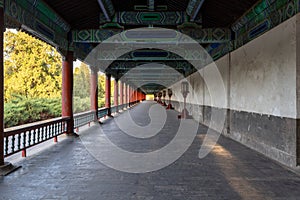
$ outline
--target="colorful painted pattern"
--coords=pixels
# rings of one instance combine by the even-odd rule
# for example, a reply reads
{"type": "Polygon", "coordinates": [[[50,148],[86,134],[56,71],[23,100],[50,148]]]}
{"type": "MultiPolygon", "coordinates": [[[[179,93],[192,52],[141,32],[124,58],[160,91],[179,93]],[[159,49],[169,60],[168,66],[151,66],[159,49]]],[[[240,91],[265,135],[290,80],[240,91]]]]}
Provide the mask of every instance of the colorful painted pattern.
{"type": "MultiPolygon", "coordinates": [[[[19,23],[25,25],[29,31],[37,36],[43,37],[45,40],[55,44],[60,47],[67,49],[68,45],[67,34],[71,27],[61,18],[45,4],[39,0],[6,0],[4,8],[6,16],[11,17],[9,18],[14,19],[19,23]]],[[[18,26],[14,28],[19,28],[18,26]]]]}
{"type": "MultiPolygon", "coordinates": [[[[218,43],[227,42],[231,40],[231,33],[230,29],[223,28],[207,29],[197,28],[193,28],[183,27],[185,28],[180,28],[178,31],[192,38],[196,41],[200,43],[218,43]]],[[[100,43],[104,41],[114,35],[121,33],[123,30],[121,29],[117,30],[116,28],[115,30],[109,29],[91,29],[87,30],[83,30],[79,31],[76,30],[72,32],[72,37],[73,35],[72,42],[89,43],[100,43]]],[[[133,40],[139,38],[130,38],[128,35],[128,31],[123,34],[122,32],[123,40],[126,41],[133,40]]],[[[175,34],[173,38],[166,38],[170,41],[180,41],[180,38],[177,38],[178,34],[175,34]]],[[[148,38],[148,40],[152,40],[152,38],[148,38]]],[[[174,32],[176,33],[176,31],[172,31],[174,32]]]]}
{"type": "Polygon", "coordinates": [[[236,35],[235,48],[237,48],[252,40],[273,28],[288,19],[292,17],[299,12],[299,0],[263,0],[258,4],[251,9],[251,10],[232,26],[232,29],[235,31],[236,35]]]}
{"type": "Polygon", "coordinates": [[[197,10],[199,6],[201,7],[202,3],[203,5],[204,0],[190,0],[186,10],[186,13],[192,18],[194,18],[193,21],[199,24],[202,24],[202,14],[198,12],[200,11],[198,10],[197,10]],[[196,13],[197,12],[199,13],[196,13]]]}
{"type": "Polygon", "coordinates": [[[185,12],[117,12],[113,21],[119,23],[123,25],[179,25],[183,23],[188,21],[188,17],[185,12]]]}
{"type": "MultiPolygon", "coordinates": [[[[111,65],[106,71],[111,73],[114,74],[117,70],[120,76],[125,74],[130,70],[138,66],[144,65],[145,64],[149,64],[149,62],[145,61],[130,61],[126,62],[122,61],[116,61],[111,64],[111,65]]],[[[188,75],[194,72],[195,70],[193,66],[187,61],[165,61],[161,62],[155,62],[158,64],[166,65],[176,70],[182,74],[184,74],[188,75]]]]}
{"type": "Polygon", "coordinates": [[[240,47],[244,45],[250,41],[256,38],[292,17],[300,11],[300,0],[263,0],[257,4],[248,12],[241,18],[237,22],[233,24],[232,29],[235,33],[235,40],[229,43],[220,44],[218,45],[214,44],[210,45],[207,49],[210,54],[215,60],[240,47]]]}
{"type": "Polygon", "coordinates": [[[90,29],[88,30],[73,31],[72,34],[72,40],[73,42],[86,43],[99,43],[113,36],[122,32],[124,30],[120,29],[118,30],[106,29],[100,30],[102,29],[90,29]]]}

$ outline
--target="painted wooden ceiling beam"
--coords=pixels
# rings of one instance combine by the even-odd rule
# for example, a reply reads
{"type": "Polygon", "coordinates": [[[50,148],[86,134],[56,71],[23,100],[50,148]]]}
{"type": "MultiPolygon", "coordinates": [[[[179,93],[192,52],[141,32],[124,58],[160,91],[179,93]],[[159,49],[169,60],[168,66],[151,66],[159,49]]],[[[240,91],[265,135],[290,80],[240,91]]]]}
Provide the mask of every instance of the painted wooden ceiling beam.
{"type": "Polygon", "coordinates": [[[190,21],[194,22],[198,15],[201,9],[203,4],[206,1],[204,0],[190,0],[187,8],[187,11],[186,11],[190,17],[190,21]]]}
{"type": "MultiPolygon", "coordinates": [[[[167,42],[174,41],[178,42],[178,37],[178,32],[182,33],[189,36],[193,39],[199,43],[221,43],[231,41],[232,35],[231,37],[232,31],[228,28],[198,28],[189,27],[183,28],[177,30],[179,32],[174,31],[175,36],[171,38],[163,38],[159,41],[165,40],[167,42]]],[[[124,33],[122,29],[87,29],[85,30],[76,30],[72,31],[72,42],[83,43],[100,43],[104,41],[117,34],[122,33],[122,37],[127,41],[134,41],[140,38],[132,38],[134,30],[130,30],[124,33]]],[[[148,30],[153,32],[152,35],[153,39],[155,39],[155,32],[158,36],[163,34],[159,32],[154,30],[148,30]]],[[[147,39],[146,37],[141,39],[147,39]]],[[[149,37],[148,40],[152,40],[149,37]]],[[[141,33],[138,34],[141,35],[141,33]]]]}
{"type": "Polygon", "coordinates": [[[108,22],[112,21],[112,18],[115,13],[115,9],[114,8],[111,0],[97,0],[100,7],[107,22],[108,22]]]}

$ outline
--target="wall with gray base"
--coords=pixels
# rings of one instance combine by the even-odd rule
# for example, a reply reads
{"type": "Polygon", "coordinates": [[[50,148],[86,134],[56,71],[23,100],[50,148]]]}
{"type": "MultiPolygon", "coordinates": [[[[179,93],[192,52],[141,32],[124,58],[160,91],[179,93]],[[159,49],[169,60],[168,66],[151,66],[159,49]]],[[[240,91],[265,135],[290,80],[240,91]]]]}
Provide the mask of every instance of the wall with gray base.
{"type": "MultiPolygon", "coordinates": [[[[300,83],[298,76],[299,63],[296,55],[297,49],[300,45],[299,38],[300,16],[299,14],[283,23],[256,39],[248,43],[244,46],[234,51],[202,69],[187,78],[190,84],[190,91],[187,101],[187,108],[192,116],[201,123],[210,126],[214,123],[213,115],[216,113],[226,114],[222,131],[223,134],[284,164],[295,168],[297,164],[297,156],[299,162],[300,148],[299,141],[300,137],[297,133],[300,127],[297,123],[297,119],[299,115],[297,109],[300,105],[299,101],[300,93],[299,87],[300,83]],[[214,68],[218,68],[218,73],[211,73],[214,68]],[[220,85],[220,77],[222,81],[220,85]]],[[[175,101],[183,102],[183,98],[180,90],[181,82],[175,84],[171,87],[174,92],[172,99],[175,101]]],[[[183,103],[175,103],[176,110],[183,110],[183,103]]]]}

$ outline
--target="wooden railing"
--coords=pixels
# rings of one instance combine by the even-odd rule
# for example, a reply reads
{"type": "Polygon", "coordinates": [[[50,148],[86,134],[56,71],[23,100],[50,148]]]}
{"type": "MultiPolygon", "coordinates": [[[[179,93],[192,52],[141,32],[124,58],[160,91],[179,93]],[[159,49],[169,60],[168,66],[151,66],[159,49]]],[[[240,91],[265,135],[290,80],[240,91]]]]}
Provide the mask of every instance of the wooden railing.
{"type": "Polygon", "coordinates": [[[67,122],[71,118],[63,118],[59,117],[61,118],[57,118],[40,122],[33,123],[19,126],[5,129],[4,134],[4,153],[5,157],[6,157],[18,152],[23,151],[23,156],[26,156],[26,149],[41,143],[50,139],[55,138],[60,135],[66,132],[67,128],[67,122]]]}
{"type": "Polygon", "coordinates": [[[91,122],[95,121],[96,117],[96,111],[87,111],[89,112],[77,113],[79,114],[74,114],[74,128],[78,128],[87,124],[91,122]]]}
{"type": "MultiPolygon", "coordinates": [[[[68,117],[58,118],[23,125],[5,129],[4,132],[4,156],[7,157],[11,155],[22,151],[22,154],[25,158],[26,154],[26,149],[46,141],[53,138],[56,142],[58,136],[67,132],[68,121],[72,119],[68,117]]],[[[97,111],[91,111],[80,113],[74,115],[74,129],[78,129],[80,127],[88,124],[96,120],[104,117],[108,115],[108,108],[101,108],[97,111]]],[[[130,103],[111,107],[111,112],[114,113],[134,105],[140,101],[135,101],[130,103]]]]}
{"type": "Polygon", "coordinates": [[[108,108],[102,108],[98,110],[98,119],[102,118],[108,115],[108,108]]]}

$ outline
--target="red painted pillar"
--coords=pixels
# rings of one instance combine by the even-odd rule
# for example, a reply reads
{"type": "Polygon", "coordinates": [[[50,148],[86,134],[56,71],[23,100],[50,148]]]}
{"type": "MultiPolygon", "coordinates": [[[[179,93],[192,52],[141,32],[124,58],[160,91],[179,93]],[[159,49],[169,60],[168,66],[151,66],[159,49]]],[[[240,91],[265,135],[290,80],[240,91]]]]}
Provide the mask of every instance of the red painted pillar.
{"type": "Polygon", "coordinates": [[[135,91],[132,87],[132,100],[134,103],[135,99],[135,91]]]}
{"type": "Polygon", "coordinates": [[[132,87],[132,102],[136,101],[135,100],[135,91],[132,87]]]}
{"type": "Polygon", "coordinates": [[[135,94],[135,101],[138,101],[138,91],[136,89],[135,94]]]}
{"type": "Polygon", "coordinates": [[[73,52],[69,51],[68,51],[63,61],[62,72],[62,117],[70,117],[70,119],[67,126],[67,134],[72,134],[74,131],[73,112],[73,60],[74,60],[73,56],[73,52]]]}
{"type": "Polygon", "coordinates": [[[131,105],[129,105],[130,103],[130,87],[131,86],[127,85],[127,92],[126,96],[127,94],[127,99],[126,100],[128,104],[127,108],[128,107],[131,105]]]}
{"type": "Polygon", "coordinates": [[[106,74],[105,90],[105,106],[108,110],[108,116],[111,116],[111,76],[110,74],[106,74]]]}
{"type": "Polygon", "coordinates": [[[97,121],[98,119],[98,70],[95,68],[91,67],[90,85],[90,93],[91,111],[95,111],[95,116],[94,121],[97,121]]]}
{"type": "Polygon", "coordinates": [[[131,88],[128,84],[128,102],[131,103],[131,97],[132,99],[131,92],[131,88]]]}
{"type": "Polygon", "coordinates": [[[114,86],[114,105],[116,108],[116,112],[118,112],[118,107],[119,103],[118,98],[119,100],[118,90],[119,86],[118,88],[118,82],[119,84],[118,79],[115,79],[114,86]]]}
{"type": "Polygon", "coordinates": [[[120,81],[120,105],[123,105],[124,103],[124,86],[123,88],[124,84],[124,83],[120,81]]]}
{"type": "Polygon", "coordinates": [[[128,91],[127,87],[128,88],[126,83],[124,83],[124,104],[127,104],[128,91]]]}
{"type": "Polygon", "coordinates": [[[130,85],[129,87],[129,103],[133,102],[132,101],[132,89],[130,85]]]}
{"type": "Polygon", "coordinates": [[[0,94],[0,121],[1,119],[0,126],[0,166],[3,166],[4,164],[4,73],[3,54],[3,43],[4,39],[3,32],[5,30],[4,23],[4,11],[3,7],[0,7],[0,49],[0,87],[1,85],[0,94]]]}
{"type": "Polygon", "coordinates": [[[132,102],[136,101],[135,100],[135,91],[132,87],[132,96],[131,94],[132,98],[132,102]]]}

